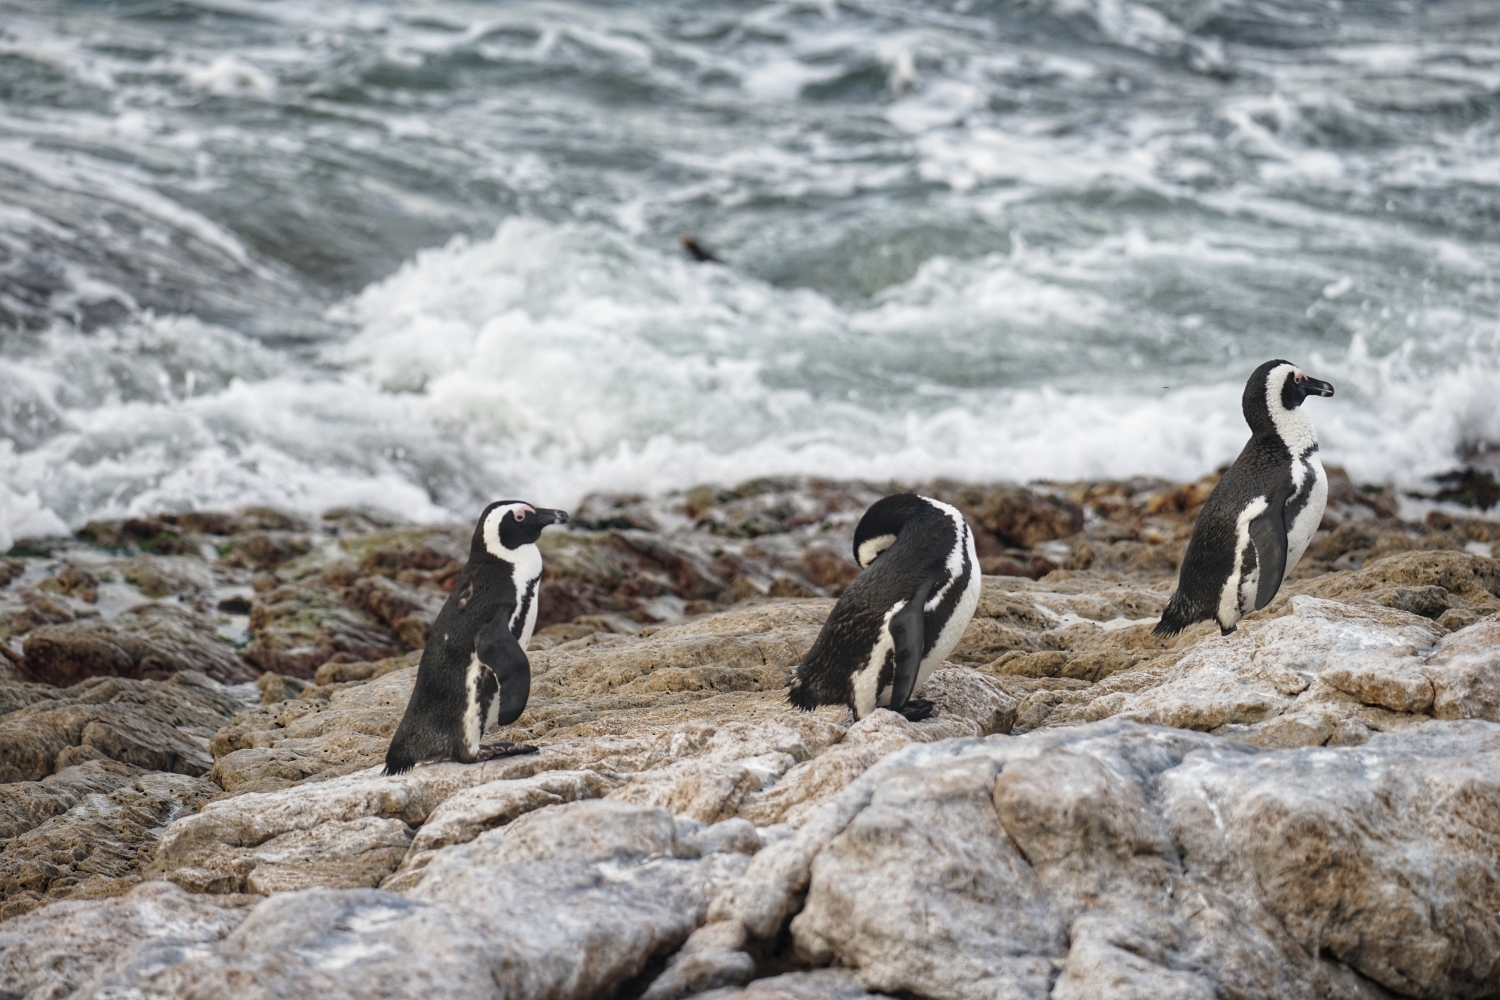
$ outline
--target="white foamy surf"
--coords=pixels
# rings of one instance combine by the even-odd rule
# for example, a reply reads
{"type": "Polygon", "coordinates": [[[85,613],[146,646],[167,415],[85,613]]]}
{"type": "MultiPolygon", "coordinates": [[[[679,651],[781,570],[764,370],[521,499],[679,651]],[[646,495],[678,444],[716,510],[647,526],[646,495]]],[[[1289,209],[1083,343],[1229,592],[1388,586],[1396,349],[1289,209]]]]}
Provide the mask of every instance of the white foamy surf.
{"type": "Polygon", "coordinates": [[[1238,408],[1243,377],[1263,359],[1285,356],[1337,385],[1337,397],[1309,402],[1327,460],[1363,480],[1406,482],[1447,469],[1500,438],[1499,231],[1488,221],[1499,141],[1471,116],[1494,99],[1500,18],[1491,8],[1447,0],[1410,23],[1233,3],[1190,18],[1171,4],[1062,2],[965,8],[936,3],[694,12],[648,2],[629,10],[521,3],[481,15],[464,4],[334,6],[289,0],[234,28],[188,2],[165,14],[80,9],[63,16],[24,2],[1,30],[0,192],[0,543],[105,516],[262,503],[304,510],[371,504],[417,520],[461,518],[500,495],[567,507],[591,489],[650,492],[775,473],[892,480],[1195,477],[1233,458],[1247,435],[1238,408]],[[695,265],[675,246],[678,233],[696,232],[730,265],[695,265]]]}

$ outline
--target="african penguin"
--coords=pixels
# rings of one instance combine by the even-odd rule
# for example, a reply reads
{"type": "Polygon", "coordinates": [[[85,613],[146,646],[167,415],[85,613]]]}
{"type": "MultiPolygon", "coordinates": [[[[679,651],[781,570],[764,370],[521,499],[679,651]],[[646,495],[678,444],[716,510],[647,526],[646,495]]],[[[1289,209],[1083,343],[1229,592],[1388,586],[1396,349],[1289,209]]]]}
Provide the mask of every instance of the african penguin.
{"type": "Polygon", "coordinates": [[[847,704],[859,720],[885,705],[916,722],[932,714],[932,702],[912,696],[957,645],[978,604],[981,582],[973,534],[961,513],[948,504],[915,494],[898,494],[883,498],[868,509],[855,530],[853,551],[862,572],[839,599],[806,657],[794,669],[788,700],[796,707],[809,710],[819,705],[847,704]]]}
{"type": "Polygon", "coordinates": [[[1257,368],[1246,383],[1241,406],[1253,435],[1208,498],[1197,520],[1179,573],[1179,584],[1154,631],[1169,636],[1200,620],[1215,619],[1225,636],[1234,631],[1241,616],[1266,606],[1300,559],[1322,519],[1327,499],[1327,478],[1317,455],[1319,447],[1313,425],[1300,406],[1308,396],[1333,396],[1331,384],[1307,376],[1300,368],[1284,360],[1271,360],[1257,368]]]}
{"type": "Polygon", "coordinates": [[[467,763],[512,754],[534,752],[535,748],[511,743],[480,749],[480,739],[485,730],[514,722],[523,713],[529,696],[530,666],[525,651],[537,620],[537,592],[543,560],[535,543],[546,525],[566,523],[568,516],[564,511],[541,509],[520,501],[499,501],[484,508],[473,535],[469,560],[432,627],[406,711],[387,752],[385,774],[400,774],[422,761],[454,759],[467,763]]]}

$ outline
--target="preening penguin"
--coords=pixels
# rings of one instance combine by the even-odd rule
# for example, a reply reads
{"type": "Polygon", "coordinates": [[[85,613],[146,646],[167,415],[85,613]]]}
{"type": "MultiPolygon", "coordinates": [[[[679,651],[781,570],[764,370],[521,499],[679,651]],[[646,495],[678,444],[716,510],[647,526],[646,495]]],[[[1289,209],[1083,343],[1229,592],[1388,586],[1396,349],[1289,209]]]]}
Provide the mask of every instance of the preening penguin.
{"type": "Polygon", "coordinates": [[[1173,635],[1197,621],[1215,619],[1225,635],[1234,631],[1241,616],[1265,607],[1302,556],[1322,518],[1327,501],[1327,477],[1317,456],[1318,443],[1312,423],[1300,406],[1308,396],[1333,396],[1331,384],[1310,377],[1288,361],[1272,360],[1255,369],[1246,384],[1241,405],[1253,435],[1208,498],[1198,518],[1181,567],[1178,586],[1154,632],[1173,635]]]}
{"type": "Polygon", "coordinates": [[[537,619],[537,593],[542,567],[542,557],[535,543],[546,525],[566,523],[567,512],[537,508],[520,501],[500,501],[489,505],[481,514],[472,539],[470,557],[454,589],[434,622],[405,714],[387,752],[385,773],[398,774],[423,761],[454,759],[467,763],[509,754],[535,752],[531,747],[508,743],[480,754],[480,738],[488,728],[513,723],[524,711],[529,695],[529,663],[525,651],[537,619]]]}
{"type": "Polygon", "coordinates": [[[848,704],[856,718],[864,718],[878,706],[888,706],[914,722],[931,715],[932,703],[913,696],[957,645],[978,604],[981,584],[973,534],[960,512],[948,504],[914,494],[896,494],[882,499],[870,507],[857,526],[853,545],[856,562],[864,570],[840,598],[804,660],[795,667],[788,700],[796,707],[809,710],[819,705],[848,704]]]}

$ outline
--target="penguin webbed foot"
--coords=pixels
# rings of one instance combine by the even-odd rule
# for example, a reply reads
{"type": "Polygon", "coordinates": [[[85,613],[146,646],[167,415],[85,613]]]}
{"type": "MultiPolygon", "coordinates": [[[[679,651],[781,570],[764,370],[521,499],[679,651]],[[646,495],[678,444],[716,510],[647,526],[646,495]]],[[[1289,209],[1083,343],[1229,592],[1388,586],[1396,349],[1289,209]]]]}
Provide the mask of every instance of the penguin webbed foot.
{"type": "Polygon", "coordinates": [[[474,763],[483,762],[508,757],[539,753],[539,748],[532,745],[509,742],[503,742],[480,746],[475,756],[474,763]]]}
{"type": "Polygon", "coordinates": [[[910,698],[902,707],[895,710],[910,722],[920,722],[932,716],[935,706],[931,701],[920,698],[910,698]]]}

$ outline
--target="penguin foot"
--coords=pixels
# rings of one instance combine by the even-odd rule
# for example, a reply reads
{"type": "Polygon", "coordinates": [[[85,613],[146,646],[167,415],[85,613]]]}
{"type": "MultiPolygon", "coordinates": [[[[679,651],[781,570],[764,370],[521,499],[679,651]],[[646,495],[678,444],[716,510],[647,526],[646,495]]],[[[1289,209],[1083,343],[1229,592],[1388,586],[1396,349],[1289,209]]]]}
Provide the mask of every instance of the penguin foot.
{"type": "Polygon", "coordinates": [[[918,698],[910,698],[903,707],[897,709],[898,713],[911,722],[917,722],[927,719],[933,714],[934,704],[929,700],[918,698]]]}
{"type": "Polygon", "coordinates": [[[539,752],[539,748],[531,745],[508,742],[502,742],[479,747],[474,762],[480,762],[513,756],[532,754],[539,752]]]}

